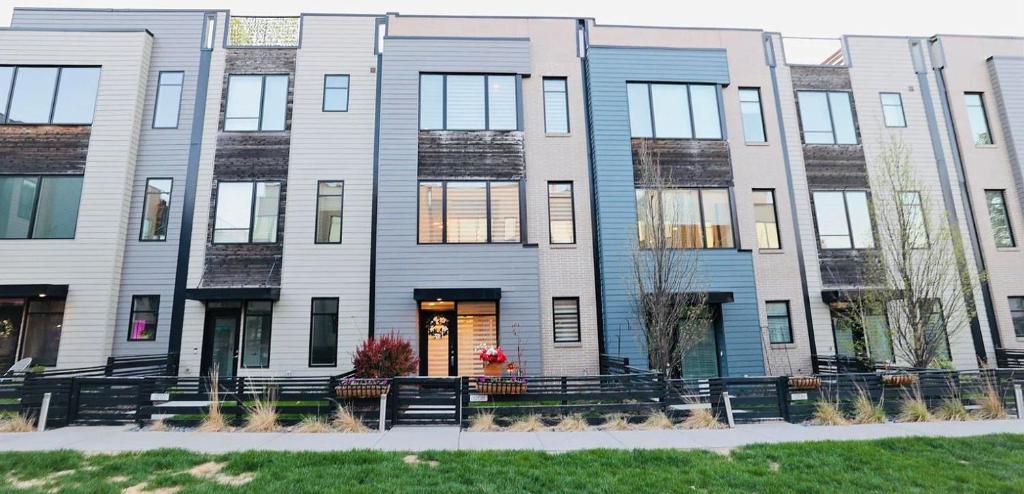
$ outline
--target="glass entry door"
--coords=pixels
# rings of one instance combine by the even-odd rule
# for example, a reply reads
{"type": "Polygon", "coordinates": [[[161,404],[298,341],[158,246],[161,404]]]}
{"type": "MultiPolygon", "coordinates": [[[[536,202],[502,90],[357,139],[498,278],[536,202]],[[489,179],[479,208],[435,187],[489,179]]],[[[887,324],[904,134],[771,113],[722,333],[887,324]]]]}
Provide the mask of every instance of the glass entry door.
{"type": "Polygon", "coordinates": [[[20,336],[23,317],[24,301],[20,299],[0,299],[0,373],[4,372],[10,368],[17,360],[17,353],[20,336]]]}
{"type": "Polygon", "coordinates": [[[701,338],[689,350],[683,358],[683,377],[688,378],[703,378],[720,377],[720,354],[716,318],[712,317],[703,321],[701,338]]]}
{"type": "MultiPolygon", "coordinates": [[[[492,301],[463,301],[457,302],[443,301],[421,302],[420,309],[420,374],[428,376],[475,376],[483,374],[483,364],[479,359],[479,348],[497,344],[497,303],[492,301]]],[[[514,359],[514,349],[505,348],[508,359],[514,359]]]]}
{"type": "Polygon", "coordinates": [[[224,377],[235,377],[238,358],[238,338],[241,314],[241,304],[236,308],[207,308],[204,332],[203,349],[201,368],[201,375],[206,376],[216,367],[218,375],[224,377]]]}

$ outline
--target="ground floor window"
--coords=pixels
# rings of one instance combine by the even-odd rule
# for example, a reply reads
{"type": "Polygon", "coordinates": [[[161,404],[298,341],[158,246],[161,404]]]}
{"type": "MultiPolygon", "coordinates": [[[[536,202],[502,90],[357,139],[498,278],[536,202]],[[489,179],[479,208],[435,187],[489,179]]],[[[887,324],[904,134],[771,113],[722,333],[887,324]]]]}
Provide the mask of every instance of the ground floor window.
{"type": "Polygon", "coordinates": [[[837,356],[853,358],[875,362],[894,362],[894,356],[887,315],[883,310],[877,310],[861,313],[850,304],[832,304],[832,316],[837,356]]]}
{"type": "Polygon", "coordinates": [[[338,318],[339,298],[334,298],[312,298],[311,318],[309,367],[332,367],[337,365],[338,325],[338,318]]]}
{"type": "Polygon", "coordinates": [[[153,341],[156,337],[158,318],[160,299],[159,295],[135,295],[132,300],[128,341],[153,341]]]}
{"type": "Polygon", "coordinates": [[[29,300],[27,307],[24,329],[24,334],[21,354],[22,358],[31,357],[33,366],[38,365],[50,367],[56,366],[62,330],[65,302],[64,300],[29,300]]]}
{"type": "Polygon", "coordinates": [[[272,302],[268,301],[248,301],[245,306],[244,333],[242,348],[242,368],[268,368],[271,344],[272,302]]]}

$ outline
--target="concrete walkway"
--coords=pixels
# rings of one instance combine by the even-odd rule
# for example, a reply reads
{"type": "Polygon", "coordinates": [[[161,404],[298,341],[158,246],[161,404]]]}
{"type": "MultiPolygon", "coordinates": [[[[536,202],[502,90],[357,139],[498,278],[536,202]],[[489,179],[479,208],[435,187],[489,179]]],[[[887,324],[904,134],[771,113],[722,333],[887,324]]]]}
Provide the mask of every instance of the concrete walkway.
{"type": "Polygon", "coordinates": [[[871,425],[831,426],[810,426],[781,423],[742,425],[730,430],[680,430],[553,432],[520,433],[516,432],[466,432],[454,427],[398,427],[384,433],[356,434],[247,433],[149,432],[135,430],[133,426],[111,427],[69,427],[38,433],[0,433],[0,451],[31,451],[70,449],[88,452],[106,453],[171,448],[213,453],[252,450],[298,451],[326,451],[364,449],[391,451],[456,450],[534,450],[556,452],[601,448],[614,449],[725,449],[758,443],[775,443],[828,440],[860,440],[914,436],[958,437],[1000,433],[1024,434],[1024,419],[971,422],[893,423],[871,425]]]}

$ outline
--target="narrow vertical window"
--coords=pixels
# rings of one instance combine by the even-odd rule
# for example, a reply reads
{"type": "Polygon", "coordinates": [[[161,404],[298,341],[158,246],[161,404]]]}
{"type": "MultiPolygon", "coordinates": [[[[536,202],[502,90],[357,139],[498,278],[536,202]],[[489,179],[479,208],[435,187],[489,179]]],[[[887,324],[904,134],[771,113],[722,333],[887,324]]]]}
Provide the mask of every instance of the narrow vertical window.
{"type": "Polygon", "coordinates": [[[419,102],[420,112],[420,129],[425,130],[435,130],[444,129],[444,75],[425,74],[420,77],[420,98],[419,102]]]}
{"type": "Polygon", "coordinates": [[[171,178],[147,178],[142,215],[142,222],[140,236],[140,241],[165,241],[167,238],[172,182],[171,178]]]}
{"type": "Polygon", "coordinates": [[[51,367],[57,364],[62,331],[65,300],[29,300],[24,328],[21,354],[22,358],[33,358],[32,364],[47,367],[51,367]]]}
{"type": "Polygon", "coordinates": [[[544,78],[543,83],[545,123],[545,132],[550,133],[569,133],[569,124],[567,94],[567,78],[544,78]]]}
{"type": "Polygon", "coordinates": [[[74,67],[65,67],[61,69],[51,120],[55,124],[92,124],[99,83],[100,68],[74,67]]]}
{"type": "Polygon", "coordinates": [[[728,190],[722,189],[703,189],[701,195],[705,236],[705,247],[710,248],[733,248],[733,238],[732,219],[729,194],[728,190]]]}
{"type": "Polygon", "coordinates": [[[761,143],[766,142],[763,114],[759,88],[739,88],[739,94],[740,104],[745,141],[749,143],[761,143]]]}
{"type": "Polygon", "coordinates": [[[152,341],[156,339],[160,298],[158,295],[134,295],[132,299],[129,323],[129,328],[128,341],[152,341]]]}
{"type": "Polygon", "coordinates": [[[159,75],[153,123],[153,128],[157,129],[164,128],[175,128],[179,127],[180,106],[183,84],[184,73],[179,71],[162,72],[159,75]]]}
{"type": "Polygon", "coordinates": [[[1005,190],[986,190],[985,192],[992,232],[997,247],[1006,248],[1015,247],[1015,241],[1011,224],[1005,200],[1005,190]]]}
{"type": "Polygon", "coordinates": [[[901,94],[899,93],[880,93],[880,97],[883,113],[884,122],[886,127],[906,127],[906,123],[901,94]]]}
{"type": "Polygon", "coordinates": [[[909,246],[916,249],[925,249],[929,247],[929,241],[921,196],[918,191],[903,191],[898,194],[902,225],[900,231],[909,246]]]}
{"type": "Polygon", "coordinates": [[[255,186],[254,205],[253,209],[254,213],[252,233],[252,243],[272,243],[277,242],[280,195],[280,183],[257,182],[255,186]]]}
{"type": "Polygon", "coordinates": [[[446,226],[446,243],[487,243],[487,191],[486,182],[448,182],[446,186],[445,218],[446,226]]]}
{"type": "Polygon", "coordinates": [[[919,309],[921,317],[925,319],[925,336],[930,343],[929,346],[935,348],[935,357],[940,359],[951,360],[951,355],[947,330],[946,323],[943,312],[943,308],[940,299],[929,299],[921,301],[919,309]]]}
{"type": "Polygon", "coordinates": [[[471,130],[486,129],[486,110],[485,106],[486,94],[485,77],[468,75],[448,75],[446,79],[445,97],[447,103],[445,128],[451,130],[471,130]]]}
{"type": "Polygon", "coordinates": [[[328,112],[344,112],[348,111],[349,97],[349,89],[350,79],[349,75],[325,75],[323,102],[323,111],[328,112]]]}
{"type": "Polygon", "coordinates": [[[313,298],[311,312],[309,363],[309,367],[332,367],[337,365],[338,325],[338,318],[339,298],[313,298]]]}
{"type": "Polygon", "coordinates": [[[316,228],[316,244],[337,244],[342,242],[342,218],[344,181],[320,181],[318,185],[316,228]]]}
{"type": "Polygon", "coordinates": [[[994,142],[991,135],[985,106],[982,93],[973,92],[975,93],[965,93],[965,102],[973,138],[975,145],[990,145],[994,142]]]}
{"type": "Polygon", "coordinates": [[[1016,338],[1024,338],[1024,296],[1017,296],[1013,297],[1009,297],[1009,302],[1011,318],[1015,333],[1016,338]]]}
{"type": "Polygon", "coordinates": [[[48,176],[41,178],[32,230],[31,238],[66,239],[74,238],[76,230],[77,220],[81,199],[83,176],[48,176]]]}
{"type": "Polygon", "coordinates": [[[520,241],[520,215],[519,182],[491,182],[489,186],[491,234],[491,242],[498,243],[516,243],[520,241]]]}
{"type": "Polygon", "coordinates": [[[789,308],[789,302],[785,301],[775,301],[773,302],[766,302],[766,311],[767,315],[769,339],[771,344],[787,344],[793,342],[793,336],[792,332],[789,308]]]}
{"type": "Polygon", "coordinates": [[[488,130],[516,130],[518,126],[517,91],[516,76],[491,75],[487,78],[487,98],[488,130]]]}
{"type": "Polygon", "coordinates": [[[553,331],[555,343],[572,343],[581,341],[579,302],[579,297],[574,297],[570,298],[553,298],[553,331]]]}
{"type": "Polygon", "coordinates": [[[9,99],[14,78],[15,67],[11,66],[0,66],[0,124],[5,123],[7,119],[9,99]]]}
{"type": "Polygon", "coordinates": [[[574,206],[574,194],[572,182],[548,182],[549,230],[551,244],[575,244],[574,206]]]}
{"type": "Polygon", "coordinates": [[[419,187],[419,208],[418,237],[419,243],[442,243],[444,227],[444,190],[442,182],[420,182],[419,187]]]}
{"type": "Polygon", "coordinates": [[[245,306],[245,315],[243,331],[242,354],[242,368],[269,368],[271,345],[272,301],[248,301],[245,306]]]}
{"type": "Polygon", "coordinates": [[[774,194],[774,189],[753,190],[754,213],[756,232],[759,249],[779,249],[781,245],[778,224],[778,219],[774,194]]]}

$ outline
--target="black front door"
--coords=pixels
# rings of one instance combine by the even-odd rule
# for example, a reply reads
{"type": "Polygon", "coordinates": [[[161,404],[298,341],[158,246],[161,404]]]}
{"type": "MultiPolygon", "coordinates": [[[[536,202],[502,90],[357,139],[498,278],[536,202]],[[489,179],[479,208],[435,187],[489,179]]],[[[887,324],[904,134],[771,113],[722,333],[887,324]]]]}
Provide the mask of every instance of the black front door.
{"type": "Polygon", "coordinates": [[[24,301],[20,299],[0,299],[0,373],[4,372],[12,366],[17,359],[17,353],[20,337],[23,317],[24,301]]]}
{"type": "Polygon", "coordinates": [[[439,302],[432,304],[423,303],[420,313],[420,375],[437,377],[458,375],[458,350],[457,314],[452,303],[439,302]]]}
{"type": "Polygon", "coordinates": [[[218,373],[221,377],[233,377],[237,368],[238,356],[238,339],[241,314],[240,304],[238,308],[207,308],[204,332],[201,366],[201,376],[208,376],[215,366],[218,373]]]}

